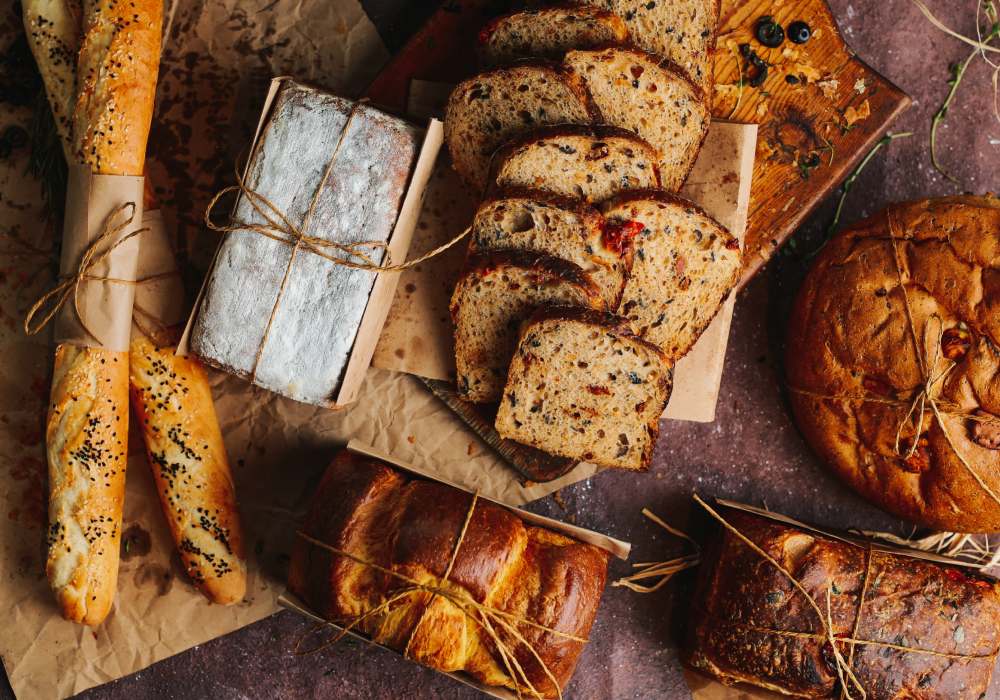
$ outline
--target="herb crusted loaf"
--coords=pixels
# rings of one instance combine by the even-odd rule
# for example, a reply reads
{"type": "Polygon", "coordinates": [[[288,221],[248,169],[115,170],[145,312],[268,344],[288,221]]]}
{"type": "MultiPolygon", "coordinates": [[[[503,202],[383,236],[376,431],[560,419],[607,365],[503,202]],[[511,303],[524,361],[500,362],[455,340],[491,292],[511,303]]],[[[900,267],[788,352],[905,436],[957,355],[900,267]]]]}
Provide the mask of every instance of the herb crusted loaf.
{"type": "Polygon", "coordinates": [[[477,212],[472,225],[471,248],[476,251],[516,249],[555,256],[580,266],[588,278],[599,288],[608,308],[616,308],[620,299],[630,258],[627,237],[616,235],[622,226],[608,223],[594,207],[580,201],[528,189],[513,189],[500,192],[484,201],[477,212]]]}
{"type": "Polygon", "coordinates": [[[600,116],[580,78],[558,64],[543,62],[531,62],[482,73],[459,84],[451,93],[445,111],[445,136],[454,167],[461,177],[479,193],[486,187],[491,157],[498,147],[513,137],[541,126],[563,123],[585,124],[600,120],[600,116]]]}
{"type": "Polygon", "coordinates": [[[591,48],[628,41],[628,32],[624,20],[612,12],[596,7],[565,5],[557,5],[517,12],[499,17],[488,24],[479,35],[479,51],[481,59],[485,65],[501,65],[527,58],[559,59],[568,49],[591,48]]]}
{"type": "Polygon", "coordinates": [[[634,335],[621,317],[587,309],[553,306],[538,310],[524,326],[511,366],[495,424],[500,436],[561,456],[588,461],[604,466],[638,470],[647,469],[658,432],[658,423],[670,394],[672,370],[659,349],[634,335]]]}
{"type": "Polygon", "coordinates": [[[599,50],[576,50],[567,53],[564,62],[583,82],[605,123],[628,129],[639,135],[660,152],[659,173],[662,186],[671,191],[679,190],[692,168],[708,129],[710,118],[708,105],[701,90],[690,81],[679,66],[634,48],[614,47],[599,50]]]}
{"type": "Polygon", "coordinates": [[[598,288],[576,264],[558,258],[525,251],[502,251],[494,253],[471,255],[465,271],[458,281],[451,300],[450,309],[455,330],[455,353],[458,392],[467,400],[478,403],[498,402],[507,376],[508,366],[517,344],[519,325],[538,308],[545,304],[568,304],[603,310],[607,308],[598,288]]]}
{"type": "Polygon", "coordinates": [[[532,187],[560,195],[580,198],[593,202],[600,202],[622,191],[660,186],[657,150],[646,141],[626,130],[608,126],[581,126],[568,125],[542,128],[511,141],[497,152],[491,182],[500,188],[513,186],[532,187]]]}
{"type": "Polygon", "coordinates": [[[630,323],[634,332],[661,348],[671,360],[675,361],[687,353],[714,317],[738,281],[742,265],[739,243],[725,228],[694,203],[661,190],[641,190],[622,194],[605,203],[602,208],[610,222],[640,221],[645,226],[632,240],[633,262],[618,310],[630,323]]]}

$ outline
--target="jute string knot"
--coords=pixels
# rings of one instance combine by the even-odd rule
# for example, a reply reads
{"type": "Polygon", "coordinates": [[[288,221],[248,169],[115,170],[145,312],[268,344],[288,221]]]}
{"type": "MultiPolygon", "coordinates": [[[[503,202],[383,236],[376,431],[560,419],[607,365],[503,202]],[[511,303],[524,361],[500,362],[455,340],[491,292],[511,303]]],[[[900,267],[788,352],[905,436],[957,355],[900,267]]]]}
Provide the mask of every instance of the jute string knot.
{"type": "Polygon", "coordinates": [[[448,250],[466,237],[472,229],[468,227],[445,243],[416,258],[396,264],[392,262],[388,243],[376,240],[367,240],[344,243],[307,234],[314,212],[335,168],[337,157],[360,103],[355,103],[340,134],[331,157],[313,194],[301,223],[296,224],[267,196],[247,186],[244,178],[237,168],[235,185],[226,187],[216,193],[206,208],[204,215],[205,226],[210,230],[223,235],[238,233],[252,233],[291,247],[291,252],[250,375],[253,383],[278,308],[286,287],[298,251],[302,250],[318,256],[336,265],[352,269],[376,272],[398,272],[412,268],[448,250]],[[241,200],[248,203],[261,221],[244,221],[232,219],[226,224],[217,223],[211,216],[219,201],[231,193],[238,194],[241,200]],[[378,263],[373,257],[378,250],[386,254],[378,263]]]}
{"type": "MultiPolygon", "coordinates": [[[[461,530],[453,548],[447,568],[440,578],[432,577],[432,582],[422,581],[394,569],[385,567],[328,544],[301,531],[296,533],[299,538],[335,555],[343,557],[399,580],[406,584],[374,608],[352,618],[340,626],[331,622],[322,624],[307,632],[306,636],[325,626],[339,626],[335,635],[318,646],[305,650],[301,649],[305,636],[295,644],[294,653],[298,655],[312,654],[335,644],[367,620],[391,609],[398,602],[416,594],[427,594],[431,600],[440,596],[461,611],[465,617],[483,629],[493,644],[513,684],[515,693],[522,698],[522,687],[534,698],[544,698],[543,694],[531,683],[526,671],[515,655],[516,646],[522,646],[527,650],[552,684],[561,700],[562,694],[558,681],[532,644],[526,639],[517,626],[524,625],[582,644],[588,639],[557,630],[532,620],[515,615],[477,601],[459,587],[447,585],[459,551],[468,530],[479,497],[478,492],[473,496],[461,530]],[[515,643],[508,642],[505,636],[513,638],[515,643]]],[[[421,616],[410,632],[403,653],[404,658],[410,656],[410,646],[425,616],[421,616]]]]}
{"type": "Polygon", "coordinates": [[[887,213],[889,236],[898,284],[903,300],[908,333],[912,341],[921,379],[917,387],[909,398],[895,398],[870,394],[856,395],[819,392],[793,386],[788,387],[790,392],[823,400],[882,404],[905,409],[896,430],[894,444],[894,454],[905,460],[912,458],[919,449],[925,414],[932,415],[947,443],[963,467],[973,478],[982,490],[1000,507],[1000,497],[968,460],[955,443],[945,419],[946,416],[1000,427],[1000,420],[993,416],[973,413],[954,403],[941,398],[939,390],[948,376],[957,365],[957,361],[946,356],[942,349],[945,333],[944,320],[936,313],[929,315],[922,330],[918,330],[904,274],[904,264],[898,242],[908,240],[905,236],[898,234],[892,208],[887,213]],[[929,357],[926,349],[928,345],[934,348],[929,357]],[[940,362],[946,366],[937,372],[940,362]],[[911,435],[907,444],[906,434],[911,435]]]}
{"type": "Polygon", "coordinates": [[[96,281],[127,285],[135,285],[137,281],[90,274],[93,268],[104,262],[116,248],[149,229],[140,228],[118,238],[134,221],[137,208],[135,202],[127,202],[114,209],[104,221],[101,231],[85,250],[75,273],[65,277],[55,286],[40,297],[27,312],[24,322],[24,332],[30,336],[35,335],[47,326],[71,299],[82,329],[96,341],[98,337],[87,325],[79,304],[81,286],[86,282],[96,281]],[[44,310],[44,315],[35,323],[35,317],[44,310]]]}

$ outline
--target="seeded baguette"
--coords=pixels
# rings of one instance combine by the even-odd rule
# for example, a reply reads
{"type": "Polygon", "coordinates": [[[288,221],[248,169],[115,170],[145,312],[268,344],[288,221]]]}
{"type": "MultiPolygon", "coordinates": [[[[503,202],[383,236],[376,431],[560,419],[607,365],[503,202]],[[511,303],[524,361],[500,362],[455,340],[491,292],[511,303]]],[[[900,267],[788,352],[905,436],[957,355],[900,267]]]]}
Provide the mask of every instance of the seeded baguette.
{"type": "Polygon", "coordinates": [[[707,132],[710,120],[708,105],[701,90],[690,81],[678,66],[635,48],[612,47],[607,49],[570,51],[565,57],[564,64],[581,78],[606,123],[633,131],[659,151],[659,174],[662,186],[671,192],[680,189],[692,168],[707,132]]]}
{"type": "Polygon", "coordinates": [[[634,43],[644,50],[664,57],[679,65],[707,95],[712,91],[712,68],[711,61],[716,45],[721,5],[721,0],[603,0],[580,0],[584,4],[610,11],[623,18],[634,43]]]}
{"type": "Polygon", "coordinates": [[[510,368],[495,424],[500,436],[558,455],[611,467],[639,470],[648,468],[658,431],[659,419],[671,394],[672,372],[669,364],[658,348],[632,334],[625,320],[615,315],[579,308],[553,306],[540,309],[525,323],[510,368]]]}
{"type": "Polygon", "coordinates": [[[563,123],[584,124],[600,120],[600,116],[581,80],[558,64],[543,62],[531,62],[510,67],[496,69],[478,75],[459,84],[452,92],[446,105],[444,125],[445,137],[454,167],[464,181],[477,192],[483,192],[487,183],[490,161],[497,147],[513,137],[541,126],[563,123]]]}
{"type": "Polygon", "coordinates": [[[517,344],[519,324],[541,305],[556,303],[576,305],[602,310],[606,307],[599,290],[579,266],[558,258],[522,251],[503,251],[487,254],[473,254],[456,286],[450,306],[455,332],[455,352],[458,392],[467,400],[481,404],[499,401],[507,375],[508,364],[517,344]]]}
{"type": "MultiPolygon", "coordinates": [[[[56,348],[51,396],[46,425],[46,448],[49,471],[49,529],[46,573],[64,618],[88,625],[100,625],[113,604],[118,569],[128,430],[128,353],[61,345],[56,348]]],[[[109,0],[87,0],[82,6],[69,0],[46,3],[32,0],[24,5],[25,24],[34,56],[39,65],[68,160],[88,165],[98,174],[142,175],[159,59],[162,18],[162,0],[135,0],[127,4],[109,0]],[[70,66],[67,55],[80,46],[75,65],[70,66]],[[52,35],[36,31],[41,27],[52,30],[52,35]]]]}
{"type": "Polygon", "coordinates": [[[587,277],[599,288],[608,308],[616,308],[620,299],[630,261],[629,248],[615,233],[619,227],[609,225],[601,214],[591,206],[574,199],[547,194],[536,190],[515,188],[502,191],[484,201],[474,217],[470,244],[472,250],[479,252],[494,250],[517,249],[555,256],[578,265],[587,277]]]}
{"type": "Polygon", "coordinates": [[[568,197],[576,197],[591,202],[600,202],[626,190],[659,187],[658,152],[649,143],[627,130],[609,126],[578,126],[568,125],[543,128],[512,140],[496,153],[491,181],[496,187],[529,187],[568,197]]]}
{"type": "Polygon", "coordinates": [[[602,209],[610,221],[641,221],[645,227],[633,238],[633,264],[617,312],[627,319],[636,334],[661,348],[672,362],[684,357],[716,315],[738,281],[742,267],[742,258],[738,240],[695,203],[661,190],[643,190],[622,194],[603,204],[602,209]]]}
{"type": "Polygon", "coordinates": [[[482,63],[487,66],[507,64],[527,58],[559,59],[569,49],[590,48],[628,41],[628,31],[622,18],[612,12],[593,7],[566,5],[560,5],[512,13],[492,20],[479,35],[479,52],[482,63]]]}

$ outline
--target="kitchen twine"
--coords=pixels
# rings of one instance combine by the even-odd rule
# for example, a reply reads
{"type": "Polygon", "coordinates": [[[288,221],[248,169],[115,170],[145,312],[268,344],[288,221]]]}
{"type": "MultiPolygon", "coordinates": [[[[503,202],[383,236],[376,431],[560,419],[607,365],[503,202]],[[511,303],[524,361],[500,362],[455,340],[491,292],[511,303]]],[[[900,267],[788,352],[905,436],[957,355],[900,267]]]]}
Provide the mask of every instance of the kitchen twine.
{"type": "Polygon", "coordinates": [[[898,234],[891,207],[887,212],[889,235],[899,286],[902,292],[908,327],[914,346],[923,379],[919,390],[908,400],[904,400],[868,395],[858,396],[830,394],[789,386],[792,393],[823,400],[850,402],[875,403],[902,407],[907,409],[897,428],[894,447],[895,454],[904,459],[912,457],[918,449],[924,415],[929,411],[935,418],[946,441],[965,469],[996,504],[1000,506],[1000,497],[987,483],[956,446],[945,422],[944,416],[960,417],[966,420],[1000,426],[1000,421],[996,417],[973,414],[950,402],[934,397],[934,388],[945,380],[950,373],[957,365],[955,361],[943,356],[941,346],[945,330],[943,320],[935,313],[925,323],[922,336],[918,333],[906,285],[903,279],[903,267],[898,241],[908,239],[898,234]],[[913,436],[909,448],[905,450],[901,448],[903,435],[907,428],[912,428],[913,436]],[[935,350],[929,362],[924,349],[928,339],[932,339],[935,350]],[[934,369],[942,358],[948,365],[936,375],[934,369]]]}
{"type": "Polygon", "coordinates": [[[130,232],[121,238],[114,240],[134,222],[136,211],[136,202],[127,202],[114,209],[105,220],[100,233],[85,250],[75,273],[68,276],[61,276],[62,281],[38,298],[26,314],[24,321],[24,332],[31,337],[38,333],[48,325],[68,302],[72,301],[73,307],[82,328],[90,337],[99,342],[97,335],[89,328],[79,305],[80,289],[85,282],[108,282],[125,285],[134,285],[167,275],[156,275],[138,280],[128,280],[105,276],[96,276],[89,273],[92,269],[106,260],[117,247],[148,230],[147,226],[130,232]],[[44,311],[41,319],[36,322],[34,317],[44,311]],[[112,243],[101,250],[108,242],[112,243]]]}
{"type": "Polygon", "coordinates": [[[237,184],[222,189],[213,197],[205,211],[204,220],[208,229],[224,235],[239,232],[251,232],[293,247],[260,344],[258,348],[250,376],[251,383],[255,380],[259,363],[268,340],[275,316],[286,287],[295,258],[300,249],[319,256],[337,265],[353,269],[377,272],[394,272],[409,269],[438,255],[455,245],[470,233],[470,226],[447,242],[416,258],[399,264],[392,264],[389,259],[377,264],[364,249],[388,251],[388,244],[382,241],[372,240],[343,243],[312,236],[306,234],[317,204],[334,168],[338,154],[360,103],[354,103],[301,224],[297,226],[266,196],[248,187],[241,173],[236,173],[237,184]],[[266,223],[255,223],[243,221],[232,221],[228,224],[219,224],[212,220],[212,212],[220,200],[231,192],[238,192],[266,223]],[[327,251],[342,252],[343,257],[327,251]]]}
{"type": "MultiPolygon", "coordinates": [[[[698,495],[694,493],[693,498],[713,518],[754,552],[778,570],[804,597],[819,619],[823,632],[799,632],[766,628],[734,621],[725,621],[727,625],[765,634],[795,638],[826,640],[832,651],[843,698],[854,700],[853,691],[863,700],[867,697],[867,693],[856,676],[852,667],[855,647],[865,645],[955,660],[994,659],[998,654],[968,655],[948,653],[891,643],[858,638],[864,604],[870,582],[873,549],[870,544],[865,547],[865,569],[856,615],[850,636],[838,636],[833,629],[831,597],[832,583],[826,587],[825,613],[819,603],[787,569],[729,522],[698,495]],[[846,644],[851,646],[846,659],[838,644],[846,644]]],[[[668,525],[644,509],[645,514],[670,532],[687,540],[695,546],[696,553],[664,562],[637,564],[642,571],[614,582],[612,586],[623,586],[637,592],[646,593],[657,590],[679,571],[699,565],[700,550],[694,540],[686,534],[668,525]],[[635,582],[656,576],[664,577],[657,585],[643,586],[635,582]]]]}
{"type": "MultiPolygon", "coordinates": [[[[295,644],[294,653],[298,655],[312,654],[334,645],[365,620],[391,608],[393,604],[415,592],[429,593],[431,597],[440,596],[452,604],[483,629],[493,642],[514,685],[514,692],[521,698],[523,684],[534,698],[544,698],[543,694],[534,687],[514,652],[516,647],[510,646],[500,635],[500,631],[506,632],[529,651],[553,685],[560,700],[562,696],[560,685],[533,645],[518,631],[516,625],[523,624],[584,645],[588,640],[509,613],[478,602],[472,598],[462,596],[446,587],[460,548],[468,530],[479,496],[477,491],[473,497],[444,575],[433,584],[421,582],[400,572],[374,563],[315,538],[300,530],[295,534],[310,544],[410,584],[401,589],[374,608],[353,618],[343,627],[332,622],[322,623],[308,632],[295,644]],[[339,626],[339,630],[333,637],[316,647],[303,651],[300,647],[307,636],[325,626],[339,626]]],[[[408,658],[412,641],[423,620],[423,615],[411,631],[403,652],[404,658],[408,658]]]]}

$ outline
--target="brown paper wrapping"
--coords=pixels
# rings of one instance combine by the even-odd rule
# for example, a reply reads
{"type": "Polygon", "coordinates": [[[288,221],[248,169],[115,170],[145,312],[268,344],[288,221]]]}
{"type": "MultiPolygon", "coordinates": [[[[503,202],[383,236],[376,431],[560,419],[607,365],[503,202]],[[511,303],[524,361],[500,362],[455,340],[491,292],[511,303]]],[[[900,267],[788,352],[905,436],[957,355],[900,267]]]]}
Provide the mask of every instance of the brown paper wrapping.
{"type": "MultiPolygon", "coordinates": [[[[559,532],[578,540],[602,548],[620,559],[627,560],[632,544],[583,528],[516,508],[510,508],[525,522],[559,532]]],[[[468,492],[475,492],[457,483],[440,477],[432,470],[423,469],[421,465],[408,463],[358,440],[352,440],[346,447],[353,452],[377,459],[419,476],[446,484],[468,492]]],[[[503,700],[516,700],[517,694],[504,688],[480,684],[467,674],[438,671],[489,696],[503,700]]],[[[279,596],[278,602],[281,606],[294,611],[315,621],[324,623],[333,633],[343,629],[319,617],[291,592],[287,591],[279,596]]],[[[387,649],[398,655],[398,652],[376,643],[363,635],[348,631],[347,635],[372,645],[387,649]]],[[[491,498],[479,496],[498,505],[509,508],[506,504],[491,498]]]]}
{"type": "Polygon", "coordinates": [[[139,247],[136,275],[135,295],[133,309],[133,333],[137,332],[149,337],[156,343],[162,345],[171,342],[171,329],[185,320],[185,290],[161,210],[152,210],[143,212],[142,225],[145,230],[137,236],[139,247]]]}
{"type": "Polygon", "coordinates": [[[130,204],[135,208],[132,223],[101,247],[100,251],[110,250],[110,255],[87,270],[87,277],[109,279],[84,279],[79,286],[75,304],[72,294],[61,308],[55,320],[55,342],[102,348],[114,351],[127,351],[131,332],[131,320],[139,245],[136,236],[117,244],[142,227],[143,177],[92,174],[88,166],[74,165],[69,168],[64,231],[60,263],[60,278],[64,279],[78,273],[84,252],[101,234],[109,219],[121,205],[130,204]]]}
{"type": "MultiPolygon", "coordinates": [[[[451,323],[448,302],[468,247],[463,244],[413,269],[402,273],[397,293],[371,363],[376,367],[440,380],[452,381],[455,373],[451,323]]],[[[734,234],[742,242],[746,225],[758,126],[714,121],[710,127],[704,147],[681,194],[701,206],[734,234]]],[[[710,423],[714,418],[735,298],[732,294],[698,342],[675,367],[673,392],[663,417],[710,423]]],[[[476,204],[474,197],[463,187],[447,162],[439,162],[428,189],[413,246],[418,250],[429,249],[451,238],[471,223],[476,204]]],[[[440,113],[451,86],[413,80],[408,108],[411,115],[422,118],[440,113]]]]}

